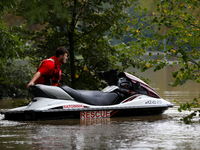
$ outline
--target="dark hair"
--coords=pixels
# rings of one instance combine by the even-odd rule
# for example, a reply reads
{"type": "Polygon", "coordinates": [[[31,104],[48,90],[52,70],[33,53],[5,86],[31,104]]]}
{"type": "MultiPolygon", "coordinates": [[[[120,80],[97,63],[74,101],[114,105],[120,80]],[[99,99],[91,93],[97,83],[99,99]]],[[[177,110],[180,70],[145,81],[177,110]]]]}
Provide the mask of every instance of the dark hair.
{"type": "Polygon", "coordinates": [[[58,47],[56,50],[56,57],[60,57],[58,56],[63,55],[66,53],[68,53],[67,49],[66,49],[63,47],[58,47]]]}

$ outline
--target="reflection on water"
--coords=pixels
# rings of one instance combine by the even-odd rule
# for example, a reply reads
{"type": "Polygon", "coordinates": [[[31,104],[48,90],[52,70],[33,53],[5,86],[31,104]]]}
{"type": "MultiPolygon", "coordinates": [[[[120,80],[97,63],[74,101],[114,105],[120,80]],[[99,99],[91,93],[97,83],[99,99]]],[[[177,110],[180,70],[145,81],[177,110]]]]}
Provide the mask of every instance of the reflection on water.
{"type": "MultiPolygon", "coordinates": [[[[137,117],[119,118],[107,118],[94,120],[80,120],[76,119],[66,120],[42,121],[34,122],[19,122],[3,120],[3,115],[0,115],[0,149],[73,149],[168,149],[199,149],[200,145],[198,141],[200,140],[199,133],[200,135],[200,127],[198,122],[191,125],[186,125],[180,121],[180,118],[188,112],[179,113],[177,110],[178,106],[176,103],[175,107],[168,110],[162,115],[137,117]]],[[[140,75],[145,77],[149,77],[152,81],[150,85],[157,90],[160,95],[165,99],[171,102],[175,99],[181,102],[191,101],[200,94],[198,84],[189,81],[186,85],[173,88],[168,86],[168,83],[172,82],[172,78],[170,75],[170,68],[167,70],[163,70],[155,73],[151,70],[140,75]]],[[[2,102],[0,101],[0,106],[2,102]]]]}
{"type": "Polygon", "coordinates": [[[110,118],[95,118],[91,119],[80,119],[80,125],[87,125],[100,124],[109,124],[110,122],[110,118]]]}

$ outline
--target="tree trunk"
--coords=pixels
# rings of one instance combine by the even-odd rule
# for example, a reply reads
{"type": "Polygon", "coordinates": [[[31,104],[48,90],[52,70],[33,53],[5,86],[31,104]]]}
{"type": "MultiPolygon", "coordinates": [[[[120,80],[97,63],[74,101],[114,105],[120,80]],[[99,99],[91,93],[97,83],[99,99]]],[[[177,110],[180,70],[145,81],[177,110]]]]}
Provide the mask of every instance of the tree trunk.
{"type": "Polygon", "coordinates": [[[69,27],[69,41],[70,51],[69,49],[70,53],[70,59],[71,75],[71,86],[72,88],[76,88],[75,79],[75,70],[76,72],[75,63],[74,48],[74,30],[76,25],[75,22],[76,18],[75,20],[77,14],[76,12],[76,8],[77,0],[74,0],[74,8],[72,12],[72,18],[71,23],[69,27]]]}
{"type": "Polygon", "coordinates": [[[74,52],[74,48],[73,33],[71,32],[69,32],[69,47],[70,45],[69,49],[70,47],[69,53],[70,51],[70,60],[71,74],[71,86],[72,88],[76,88],[75,83],[75,65],[74,52]]]}

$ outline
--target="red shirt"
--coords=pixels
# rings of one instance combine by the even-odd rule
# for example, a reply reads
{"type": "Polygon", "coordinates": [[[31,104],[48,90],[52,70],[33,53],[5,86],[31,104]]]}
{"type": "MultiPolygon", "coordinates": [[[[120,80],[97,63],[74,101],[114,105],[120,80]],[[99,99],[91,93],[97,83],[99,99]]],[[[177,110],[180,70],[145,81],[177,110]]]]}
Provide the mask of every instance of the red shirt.
{"type": "Polygon", "coordinates": [[[62,63],[58,60],[59,59],[55,56],[51,57],[50,59],[46,59],[42,61],[41,65],[39,67],[37,72],[40,72],[41,74],[41,76],[37,79],[35,83],[38,84],[44,84],[44,77],[42,76],[53,75],[55,68],[55,63],[57,66],[57,70],[60,70],[61,69],[61,65],[62,63]]]}

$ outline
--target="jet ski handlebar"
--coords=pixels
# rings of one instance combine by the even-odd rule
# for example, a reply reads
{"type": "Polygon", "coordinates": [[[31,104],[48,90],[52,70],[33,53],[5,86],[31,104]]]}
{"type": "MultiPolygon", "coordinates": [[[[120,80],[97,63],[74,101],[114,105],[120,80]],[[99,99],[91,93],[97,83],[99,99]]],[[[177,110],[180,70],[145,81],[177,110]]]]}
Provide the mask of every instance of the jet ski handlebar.
{"type": "Polygon", "coordinates": [[[119,88],[118,87],[117,91],[123,94],[131,96],[132,95],[138,94],[138,93],[130,90],[119,88]]]}

